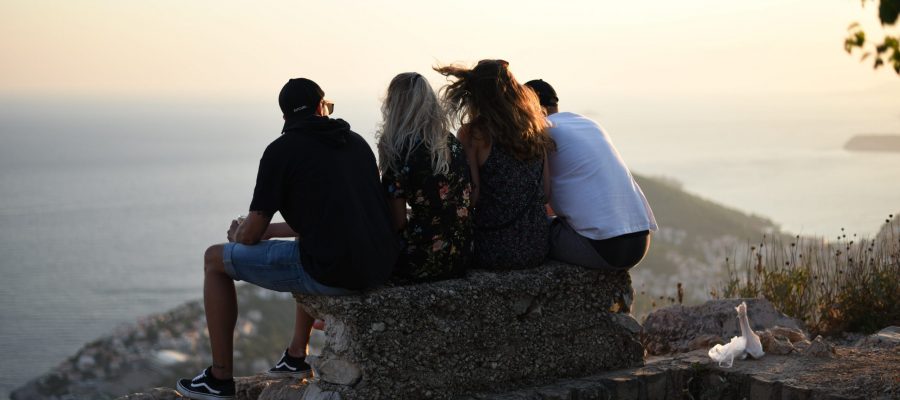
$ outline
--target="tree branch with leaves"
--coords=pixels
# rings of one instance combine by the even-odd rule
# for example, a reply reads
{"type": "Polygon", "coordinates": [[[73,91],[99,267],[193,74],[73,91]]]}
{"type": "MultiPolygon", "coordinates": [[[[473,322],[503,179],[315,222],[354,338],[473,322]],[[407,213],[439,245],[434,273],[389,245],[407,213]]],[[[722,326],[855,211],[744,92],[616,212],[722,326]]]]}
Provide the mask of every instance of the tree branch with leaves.
{"type": "MultiPolygon", "coordinates": [[[[868,39],[866,33],[857,21],[848,27],[849,34],[844,43],[844,49],[851,55],[855,50],[862,51],[861,62],[873,57],[873,68],[878,69],[886,65],[892,68],[900,76],[900,35],[891,35],[886,33],[881,43],[873,42],[868,39]]],[[[878,15],[883,29],[888,32],[895,26],[900,16],[900,0],[862,0],[863,7],[868,1],[879,2],[878,15]]]]}

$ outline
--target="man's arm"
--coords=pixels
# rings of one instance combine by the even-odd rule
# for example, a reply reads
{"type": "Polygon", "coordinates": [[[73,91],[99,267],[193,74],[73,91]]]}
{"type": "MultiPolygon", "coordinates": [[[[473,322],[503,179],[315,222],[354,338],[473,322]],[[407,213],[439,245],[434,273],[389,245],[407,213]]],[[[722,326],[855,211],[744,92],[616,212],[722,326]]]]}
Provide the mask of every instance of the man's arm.
{"type": "Polygon", "coordinates": [[[279,223],[270,223],[268,227],[263,235],[262,240],[267,240],[273,238],[278,238],[297,237],[300,235],[294,231],[287,223],[283,222],[279,223]]]}
{"type": "Polygon", "coordinates": [[[271,216],[259,211],[251,211],[245,220],[238,226],[234,235],[235,242],[247,245],[252,245],[257,244],[262,239],[268,228],[272,217],[271,216]]]}

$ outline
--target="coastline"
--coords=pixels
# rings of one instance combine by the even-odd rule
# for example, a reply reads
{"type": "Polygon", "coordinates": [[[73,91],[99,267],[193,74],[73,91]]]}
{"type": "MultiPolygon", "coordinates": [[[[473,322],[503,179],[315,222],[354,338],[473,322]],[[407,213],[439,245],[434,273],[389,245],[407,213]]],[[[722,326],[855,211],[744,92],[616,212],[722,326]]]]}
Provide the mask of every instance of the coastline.
{"type": "MultiPolygon", "coordinates": [[[[113,384],[135,391],[155,386],[170,386],[176,378],[194,374],[208,362],[208,339],[205,334],[201,300],[193,300],[164,312],[151,314],[88,343],[53,369],[16,390],[22,393],[67,391],[71,390],[88,398],[111,398],[108,394],[113,384]]],[[[723,277],[722,262],[730,251],[738,253],[747,240],[756,240],[764,235],[788,235],[778,231],[775,223],[766,219],[747,215],[681,190],[678,186],[655,179],[637,176],[640,184],[648,197],[668,199],[655,207],[657,214],[665,218],[664,228],[655,236],[651,253],[639,267],[632,271],[635,293],[635,313],[639,315],[648,311],[655,297],[671,292],[677,282],[688,282],[686,304],[695,304],[706,299],[706,285],[723,277]],[[699,220],[694,215],[699,213],[705,217],[699,220]]],[[[294,302],[290,296],[242,284],[238,286],[240,312],[237,333],[242,338],[236,341],[236,373],[247,376],[266,369],[280,351],[278,343],[287,343],[292,318],[264,318],[264,315],[293,315],[294,302]]]]}
{"type": "Polygon", "coordinates": [[[900,152],[900,134],[861,134],[854,136],[844,144],[844,149],[849,151],[870,152],[881,152],[896,153],[900,152]]]}
{"type": "MultiPolygon", "coordinates": [[[[179,377],[192,376],[210,360],[208,339],[202,300],[193,300],[164,312],[142,317],[133,323],[122,325],[110,333],[88,343],[48,372],[14,389],[10,394],[10,400],[40,398],[52,399],[71,398],[109,399],[156,386],[171,386],[179,377]]],[[[288,343],[292,318],[263,318],[263,315],[293,315],[294,300],[290,295],[270,291],[245,284],[237,286],[239,302],[241,306],[237,324],[235,350],[235,374],[250,375],[266,369],[280,350],[274,343],[288,343]]]]}

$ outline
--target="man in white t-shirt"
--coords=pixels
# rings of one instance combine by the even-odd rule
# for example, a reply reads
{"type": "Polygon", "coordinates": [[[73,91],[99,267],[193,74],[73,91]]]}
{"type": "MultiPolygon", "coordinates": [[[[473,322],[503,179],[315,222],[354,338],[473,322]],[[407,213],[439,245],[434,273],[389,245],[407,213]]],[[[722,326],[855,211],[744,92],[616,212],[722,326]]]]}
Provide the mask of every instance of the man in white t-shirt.
{"type": "Polygon", "coordinates": [[[609,135],[594,121],[579,114],[558,111],[558,98],[552,86],[542,80],[533,80],[524,84],[536,92],[551,124],[550,132],[558,149],[549,155],[551,187],[551,206],[556,215],[551,228],[551,258],[589,268],[611,270],[626,270],[638,264],[648,251],[652,232],[658,229],[653,213],[644,195],[610,140],[609,135]]]}

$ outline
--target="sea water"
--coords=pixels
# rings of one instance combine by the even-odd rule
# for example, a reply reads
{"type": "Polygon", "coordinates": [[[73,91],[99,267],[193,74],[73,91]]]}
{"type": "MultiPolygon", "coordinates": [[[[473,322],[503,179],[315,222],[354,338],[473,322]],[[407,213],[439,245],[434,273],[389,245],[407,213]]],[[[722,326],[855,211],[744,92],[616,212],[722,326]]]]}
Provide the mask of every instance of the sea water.
{"type": "MultiPolygon", "coordinates": [[[[273,104],[250,104],[118,102],[4,101],[0,109],[0,316],[0,398],[5,398],[13,388],[43,373],[71,355],[85,343],[144,315],[159,312],[201,296],[203,252],[208,245],[224,240],[231,218],[245,212],[251,196],[258,159],[267,143],[279,135],[281,120],[273,104]]],[[[856,133],[900,133],[900,110],[876,102],[860,105],[867,113],[844,112],[841,100],[793,107],[776,102],[757,102],[631,98],[622,100],[609,98],[586,107],[588,100],[571,99],[572,110],[593,116],[606,127],[626,161],[635,172],[678,179],[687,190],[738,209],[769,217],[789,230],[807,234],[832,234],[842,228],[871,235],[888,213],[900,211],[900,153],[849,153],[840,146],[856,133]]],[[[355,107],[339,108],[336,117],[345,118],[372,143],[377,120],[377,99],[370,99],[365,112],[345,113],[355,107]]]]}

